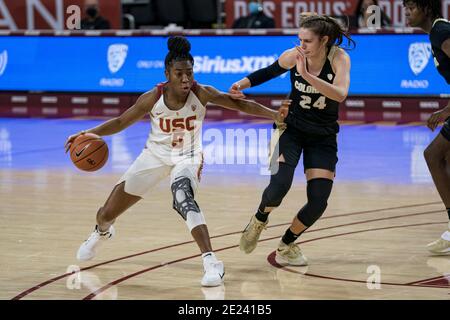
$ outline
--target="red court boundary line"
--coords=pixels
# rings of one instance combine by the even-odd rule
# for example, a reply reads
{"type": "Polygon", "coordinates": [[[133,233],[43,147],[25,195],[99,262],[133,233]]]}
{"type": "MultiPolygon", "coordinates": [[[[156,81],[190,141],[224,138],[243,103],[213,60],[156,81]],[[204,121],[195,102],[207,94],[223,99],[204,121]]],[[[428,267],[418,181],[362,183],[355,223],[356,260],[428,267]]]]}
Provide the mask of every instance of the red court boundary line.
{"type": "MultiPolygon", "coordinates": [[[[133,277],[137,276],[146,272],[154,270],[162,266],[163,265],[159,265],[144,269],[120,278],[109,283],[86,296],[81,300],[91,300],[97,296],[111,287],[127,280],[133,277]]],[[[413,226],[417,226],[438,224],[447,223],[445,222],[436,222],[434,223],[426,223],[406,225],[385,227],[379,228],[368,229],[338,234],[316,238],[304,241],[298,243],[303,243],[315,241],[330,238],[346,235],[359,233],[389,229],[400,228],[404,228],[413,226]]],[[[310,274],[306,273],[305,275],[316,276],[316,277],[334,279],[332,280],[337,280],[355,282],[361,282],[366,283],[366,281],[358,280],[351,280],[310,274]]],[[[194,258],[200,256],[200,254],[196,255],[179,259],[168,262],[167,264],[172,264],[194,258]]],[[[412,286],[407,284],[389,283],[380,283],[387,285],[391,285],[412,286]]],[[[235,245],[227,247],[215,251],[220,251],[232,248],[238,247],[238,245],[235,245]]],[[[268,258],[269,263],[273,263],[268,258]]],[[[297,273],[295,270],[291,272],[297,273]]],[[[275,251],[270,255],[275,254],[275,251]]],[[[266,241],[270,239],[263,239],[266,241]]],[[[275,267],[279,266],[277,263],[275,267]]],[[[436,286],[435,286],[435,288],[441,288],[436,286]]],[[[416,287],[421,285],[415,285],[416,287]]],[[[448,287],[442,287],[447,289],[448,287]]]]}
{"type": "MultiPolygon", "coordinates": [[[[447,278],[445,276],[441,275],[436,277],[425,279],[413,282],[408,283],[408,285],[418,286],[418,285],[430,287],[437,287],[433,285],[427,285],[423,283],[428,282],[435,280],[438,280],[443,278],[447,278]]],[[[448,285],[447,288],[449,287],[448,285]]]]}
{"type": "MultiPolygon", "coordinates": [[[[82,268],[78,271],[63,274],[45,281],[37,285],[23,291],[10,300],[19,300],[37,290],[54,282],[79,272],[115,262],[158,251],[191,243],[195,242],[192,240],[149,250],[107,261],[90,266],[82,268]]],[[[419,207],[429,205],[438,204],[441,202],[430,202],[411,205],[407,205],[377,209],[356,212],[322,217],[322,219],[338,218],[341,217],[379,212],[399,209],[419,207]]],[[[387,219],[385,218],[371,220],[340,225],[329,227],[310,230],[305,231],[305,233],[314,232],[328,229],[357,224],[387,219]]],[[[241,233],[243,231],[238,231],[210,237],[212,238],[218,238],[241,233]]],[[[438,210],[430,212],[400,216],[395,217],[403,217],[414,215],[427,214],[443,211],[441,210],[438,210]]],[[[282,224],[273,225],[268,228],[271,228],[291,224],[289,223],[284,223],[282,224]]],[[[278,236],[261,240],[259,241],[266,241],[278,238],[278,236]]],[[[215,250],[216,251],[220,251],[238,246],[232,246],[223,249],[215,250]]],[[[157,266],[153,268],[158,268],[162,266],[157,266]]],[[[196,255],[189,258],[200,256],[196,255]]],[[[389,219],[394,218],[394,217],[389,217],[389,219]]]]}
{"type": "MultiPolygon", "coordinates": [[[[307,273],[303,273],[296,270],[285,267],[279,264],[275,260],[275,250],[267,257],[268,262],[275,267],[289,272],[296,273],[308,276],[325,279],[340,281],[362,283],[367,283],[363,280],[350,279],[334,277],[319,275],[306,272],[307,273]]],[[[427,223],[415,224],[399,226],[394,226],[379,228],[368,229],[344,233],[321,237],[300,242],[300,244],[309,242],[314,241],[346,235],[366,232],[383,230],[416,226],[428,225],[443,224],[448,222],[433,222],[431,223],[427,223]]],[[[420,287],[437,288],[444,288],[448,290],[449,286],[438,286],[422,285],[419,283],[426,281],[442,278],[444,276],[439,276],[428,279],[407,283],[405,283],[379,282],[383,285],[406,286],[420,287]]]]}

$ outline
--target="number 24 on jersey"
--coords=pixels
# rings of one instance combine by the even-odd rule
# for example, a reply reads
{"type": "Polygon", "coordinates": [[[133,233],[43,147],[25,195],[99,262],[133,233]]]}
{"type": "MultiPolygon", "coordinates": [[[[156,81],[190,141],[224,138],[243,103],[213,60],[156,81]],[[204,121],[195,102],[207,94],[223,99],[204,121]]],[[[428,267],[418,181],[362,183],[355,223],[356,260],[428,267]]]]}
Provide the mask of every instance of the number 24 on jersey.
{"type": "MultiPolygon", "coordinates": [[[[299,103],[300,106],[305,109],[311,109],[311,104],[312,100],[310,96],[302,95],[301,98],[302,99],[299,103]]],[[[325,108],[326,108],[325,96],[320,96],[314,103],[312,106],[313,107],[321,110],[325,108]]]]}

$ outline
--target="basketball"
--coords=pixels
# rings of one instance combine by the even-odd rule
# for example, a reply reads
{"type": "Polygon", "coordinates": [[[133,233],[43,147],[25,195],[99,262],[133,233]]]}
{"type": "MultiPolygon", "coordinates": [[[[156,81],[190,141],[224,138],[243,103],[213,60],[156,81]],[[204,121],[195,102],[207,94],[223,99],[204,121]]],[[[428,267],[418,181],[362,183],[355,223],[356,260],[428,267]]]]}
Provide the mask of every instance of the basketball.
{"type": "Polygon", "coordinates": [[[77,137],[72,144],[70,148],[70,154],[71,160],[75,166],[81,170],[90,172],[100,170],[98,169],[102,168],[107,161],[109,153],[107,143],[99,136],[91,133],[87,133],[77,137]]]}

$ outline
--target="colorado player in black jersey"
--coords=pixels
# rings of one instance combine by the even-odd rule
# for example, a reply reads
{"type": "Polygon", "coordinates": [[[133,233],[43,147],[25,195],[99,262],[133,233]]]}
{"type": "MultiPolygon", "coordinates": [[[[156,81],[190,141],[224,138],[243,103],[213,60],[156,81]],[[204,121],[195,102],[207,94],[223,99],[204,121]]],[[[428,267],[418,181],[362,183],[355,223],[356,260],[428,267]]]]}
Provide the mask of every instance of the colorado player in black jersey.
{"type": "MultiPolygon", "coordinates": [[[[427,245],[429,251],[435,254],[450,254],[450,166],[449,164],[450,158],[445,158],[450,156],[450,101],[445,108],[432,114],[428,121],[428,127],[434,131],[439,124],[444,122],[444,125],[439,134],[430,144],[425,150],[424,155],[435,185],[446,207],[449,219],[448,230],[442,234],[441,238],[427,245]]],[[[442,1],[438,0],[404,0],[405,12],[408,24],[413,27],[418,27],[429,34],[435,64],[440,74],[445,78],[446,82],[450,85],[450,25],[449,21],[442,18],[442,1]]]]}
{"type": "Polygon", "coordinates": [[[323,15],[310,14],[301,18],[298,36],[301,44],[284,52],[272,65],[254,72],[233,84],[229,90],[234,98],[243,98],[242,90],[249,87],[256,86],[289,71],[291,83],[291,102],[285,122],[288,127],[284,130],[278,130],[278,152],[271,155],[271,178],[270,183],[263,193],[259,207],[242,234],[239,248],[246,253],[252,252],[255,248],[262,229],[268,224],[268,215],[274,208],[278,207],[289,190],[293,181],[294,173],[302,152],[304,169],[307,181],[307,202],[300,210],[280,241],[276,255],[276,261],[281,264],[306,265],[307,261],[295,241],[305,230],[313,225],[325,211],[335,175],[335,168],[337,161],[338,105],[347,97],[350,81],[350,57],[340,46],[346,38],[350,44],[355,44],[340,24],[333,18],[323,15]]]}

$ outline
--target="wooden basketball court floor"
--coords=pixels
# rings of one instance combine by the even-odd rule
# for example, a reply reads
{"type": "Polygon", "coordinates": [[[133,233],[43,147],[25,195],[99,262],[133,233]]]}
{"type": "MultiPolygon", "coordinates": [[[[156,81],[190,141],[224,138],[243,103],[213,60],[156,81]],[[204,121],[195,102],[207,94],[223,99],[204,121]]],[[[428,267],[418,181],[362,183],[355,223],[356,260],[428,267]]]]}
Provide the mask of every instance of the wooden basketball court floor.
{"type": "MultiPolygon", "coordinates": [[[[248,255],[241,252],[238,245],[241,232],[256,209],[269,177],[261,174],[260,164],[206,164],[197,200],[205,215],[216,254],[225,263],[225,286],[203,289],[199,283],[203,273],[199,251],[178,214],[172,209],[168,180],[156,187],[149,198],[142,200],[116,221],[116,237],[104,243],[95,259],[88,262],[78,262],[75,257],[78,247],[92,231],[96,210],[101,206],[119,177],[138,154],[145,141],[149,125],[145,122],[139,123],[120,134],[106,139],[110,148],[110,158],[106,167],[95,173],[84,173],[75,169],[63,151],[64,140],[69,134],[98,124],[97,120],[38,120],[0,119],[0,218],[2,229],[0,236],[0,299],[153,299],[208,299],[289,299],[450,299],[450,256],[432,256],[425,249],[426,244],[438,238],[446,228],[446,212],[432,183],[422,156],[423,149],[436,135],[422,126],[344,125],[339,136],[339,160],[337,176],[327,210],[322,218],[299,239],[298,243],[309,260],[309,267],[283,267],[274,262],[274,250],[293,217],[306,200],[305,182],[299,165],[293,186],[282,204],[270,217],[269,227],[263,233],[255,251],[248,255]]],[[[207,123],[204,128],[215,133],[241,129],[246,132],[270,128],[267,123],[207,123]]]]}

